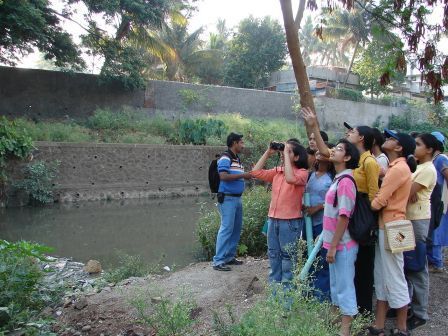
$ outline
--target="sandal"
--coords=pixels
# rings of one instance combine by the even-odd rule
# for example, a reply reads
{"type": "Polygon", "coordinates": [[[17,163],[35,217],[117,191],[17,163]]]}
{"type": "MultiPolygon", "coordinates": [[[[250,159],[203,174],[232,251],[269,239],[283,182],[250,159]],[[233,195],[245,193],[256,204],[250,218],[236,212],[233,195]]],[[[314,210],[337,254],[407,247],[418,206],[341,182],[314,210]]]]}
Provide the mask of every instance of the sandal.
{"type": "Polygon", "coordinates": [[[396,336],[409,336],[412,334],[408,331],[404,330],[400,330],[397,328],[393,328],[395,329],[391,329],[391,335],[396,336]]]}
{"type": "Polygon", "coordinates": [[[383,329],[378,329],[372,326],[371,326],[366,329],[369,331],[369,336],[386,336],[385,330],[383,329]]]}

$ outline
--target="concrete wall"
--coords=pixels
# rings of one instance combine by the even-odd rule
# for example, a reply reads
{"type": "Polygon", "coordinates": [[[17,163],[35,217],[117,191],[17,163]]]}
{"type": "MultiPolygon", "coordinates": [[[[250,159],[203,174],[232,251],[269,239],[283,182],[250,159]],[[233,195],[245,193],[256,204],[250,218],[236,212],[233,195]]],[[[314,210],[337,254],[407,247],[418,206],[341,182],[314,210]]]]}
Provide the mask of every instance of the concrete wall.
{"type": "MultiPolygon", "coordinates": [[[[124,105],[142,109],[149,114],[161,114],[169,117],[188,116],[202,114],[215,114],[229,112],[237,112],[244,116],[256,118],[284,118],[293,120],[293,95],[275,92],[161,81],[149,81],[145,91],[128,92],[117,84],[101,85],[96,75],[74,74],[51,71],[0,67],[0,115],[6,115],[11,117],[26,116],[39,119],[64,119],[68,117],[76,119],[84,119],[93,113],[96,108],[101,107],[119,109],[124,105]]],[[[403,113],[399,108],[318,97],[316,103],[318,110],[322,113],[325,128],[338,126],[345,120],[349,120],[354,124],[372,124],[379,115],[385,123],[389,115],[403,113]]]]}
{"type": "Polygon", "coordinates": [[[12,117],[25,116],[41,120],[46,119],[64,119],[68,117],[76,119],[82,119],[92,114],[97,107],[119,108],[124,105],[142,107],[144,103],[144,90],[131,92],[124,90],[118,83],[105,85],[101,85],[96,75],[41,70],[0,67],[0,114],[12,117]]]}
{"type": "MultiPolygon", "coordinates": [[[[131,145],[117,144],[93,144],[36,142],[37,149],[34,153],[34,160],[52,161],[57,160],[61,162],[57,179],[56,198],[60,201],[92,200],[175,196],[180,195],[198,195],[205,192],[209,192],[208,181],[208,167],[215,155],[223,152],[224,147],[200,146],[131,145]]],[[[24,163],[14,162],[10,168],[13,178],[19,178],[19,172],[24,163]]],[[[10,205],[17,203],[12,192],[11,196],[10,205]]]]}

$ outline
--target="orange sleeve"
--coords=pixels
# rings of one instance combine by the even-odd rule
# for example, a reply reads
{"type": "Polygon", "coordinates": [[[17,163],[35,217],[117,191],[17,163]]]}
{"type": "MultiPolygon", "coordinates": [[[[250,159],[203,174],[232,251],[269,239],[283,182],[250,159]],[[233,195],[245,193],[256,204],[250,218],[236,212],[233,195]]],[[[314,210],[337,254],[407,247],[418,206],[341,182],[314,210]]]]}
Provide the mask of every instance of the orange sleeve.
{"type": "Polygon", "coordinates": [[[374,210],[379,210],[387,206],[389,199],[392,195],[409,177],[407,174],[403,174],[398,166],[392,166],[387,172],[383,180],[382,185],[378,193],[372,201],[371,205],[374,210]]]}
{"type": "Polygon", "coordinates": [[[278,173],[277,172],[275,168],[267,170],[262,169],[260,170],[254,170],[250,172],[250,175],[255,178],[259,179],[263,181],[272,183],[273,181],[274,176],[278,173]]]}

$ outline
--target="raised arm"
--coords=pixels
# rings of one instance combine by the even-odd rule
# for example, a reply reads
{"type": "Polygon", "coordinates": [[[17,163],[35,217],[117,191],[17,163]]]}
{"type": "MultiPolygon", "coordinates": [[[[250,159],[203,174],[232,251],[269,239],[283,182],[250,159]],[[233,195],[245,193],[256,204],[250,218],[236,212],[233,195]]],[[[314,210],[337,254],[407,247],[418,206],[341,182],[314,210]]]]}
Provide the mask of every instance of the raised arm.
{"type": "Polygon", "coordinates": [[[315,141],[316,139],[317,146],[321,155],[328,157],[330,156],[330,150],[322,138],[321,135],[316,113],[312,109],[308,107],[304,107],[301,111],[302,116],[304,119],[306,128],[308,134],[314,133],[315,141]]]}

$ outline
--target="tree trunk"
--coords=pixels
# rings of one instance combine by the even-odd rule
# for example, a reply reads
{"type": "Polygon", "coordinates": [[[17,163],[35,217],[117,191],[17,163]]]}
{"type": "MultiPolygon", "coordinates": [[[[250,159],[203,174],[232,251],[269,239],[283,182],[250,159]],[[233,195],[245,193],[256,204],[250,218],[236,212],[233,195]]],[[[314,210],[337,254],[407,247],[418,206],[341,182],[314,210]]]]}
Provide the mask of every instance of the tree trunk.
{"type": "Polygon", "coordinates": [[[353,65],[356,55],[357,51],[359,47],[360,41],[358,40],[355,46],[355,47],[351,60],[346,77],[344,81],[343,87],[346,87],[347,82],[353,65]]]}
{"type": "Polygon", "coordinates": [[[293,16],[291,0],[280,0],[284,23],[288,48],[298,88],[300,99],[300,105],[303,107],[309,107],[315,111],[314,101],[312,96],[306,71],[306,69],[300,49],[300,44],[298,34],[298,30],[293,16]]]}

